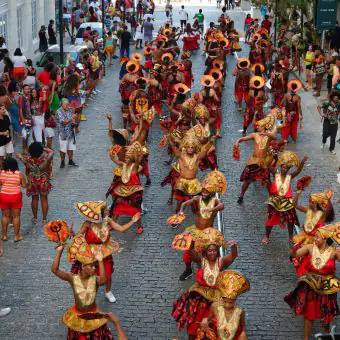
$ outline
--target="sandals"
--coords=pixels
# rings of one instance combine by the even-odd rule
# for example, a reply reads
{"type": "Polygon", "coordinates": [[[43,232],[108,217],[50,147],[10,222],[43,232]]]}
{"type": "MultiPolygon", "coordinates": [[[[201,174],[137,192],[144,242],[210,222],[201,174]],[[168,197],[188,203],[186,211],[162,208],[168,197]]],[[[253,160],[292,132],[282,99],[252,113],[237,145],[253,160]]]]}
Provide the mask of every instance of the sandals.
{"type": "Polygon", "coordinates": [[[7,241],[8,240],[7,236],[2,236],[2,241],[7,241]]]}
{"type": "Polygon", "coordinates": [[[270,242],[270,238],[266,236],[265,236],[262,241],[262,244],[266,245],[270,242]]]}
{"type": "Polygon", "coordinates": [[[37,219],[36,218],[32,218],[32,223],[36,225],[37,223],[37,219]]]}

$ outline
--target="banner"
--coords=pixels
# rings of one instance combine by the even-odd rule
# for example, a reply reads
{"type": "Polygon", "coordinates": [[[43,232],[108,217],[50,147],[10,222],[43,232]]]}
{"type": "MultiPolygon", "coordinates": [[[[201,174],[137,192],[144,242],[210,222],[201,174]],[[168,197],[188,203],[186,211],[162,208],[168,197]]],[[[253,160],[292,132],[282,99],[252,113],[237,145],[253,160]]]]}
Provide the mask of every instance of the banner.
{"type": "Polygon", "coordinates": [[[316,21],[316,26],[317,30],[321,30],[334,29],[336,24],[337,1],[338,0],[317,0],[316,21]]]}

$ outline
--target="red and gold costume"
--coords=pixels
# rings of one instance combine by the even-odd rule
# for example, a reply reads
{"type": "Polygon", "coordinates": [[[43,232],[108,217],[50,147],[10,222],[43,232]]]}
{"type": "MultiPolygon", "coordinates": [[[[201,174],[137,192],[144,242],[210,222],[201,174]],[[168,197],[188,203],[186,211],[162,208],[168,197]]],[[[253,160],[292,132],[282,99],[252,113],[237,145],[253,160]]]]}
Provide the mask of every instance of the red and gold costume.
{"type": "MultiPolygon", "coordinates": [[[[308,272],[300,277],[298,284],[294,291],[286,295],[284,299],[296,315],[300,315],[309,320],[321,320],[324,327],[328,327],[335,316],[340,314],[340,311],[337,302],[337,293],[340,289],[340,280],[335,277],[336,267],[335,258],[330,258],[334,251],[334,246],[329,246],[321,253],[317,246],[313,245],[312,253],[308,272]]],[[[331,237],[337,242],[340,240],[326,227],[317,229],[324,239],[331,237]]]]}
{"type": "Polygon", "coordinates": [[[249,90],[250,75],[249,64],[250,66],[249,60],[245,59],[246,58],[241,58],[238,62],[235,82],[235,86],[234,95],[237,103],[239,107],[241,106],[242,102],[242,100],[247,101],[249,90]]]}

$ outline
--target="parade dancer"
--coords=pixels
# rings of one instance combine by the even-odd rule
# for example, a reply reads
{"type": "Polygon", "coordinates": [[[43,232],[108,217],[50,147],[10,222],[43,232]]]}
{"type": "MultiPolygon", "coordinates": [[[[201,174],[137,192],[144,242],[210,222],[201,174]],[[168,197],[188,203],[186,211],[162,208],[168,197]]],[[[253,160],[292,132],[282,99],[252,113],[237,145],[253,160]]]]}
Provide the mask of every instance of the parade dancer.
{"type": "MultiPolygon", "coordinates": [[[[79,214],[86,219],[77,234],[80,235],[84,235],[86,241],[94,254],[100,248],[103,255],[103,262],[106,276],[105,293],[105,297],[112,303],[116,301],[116,299],[111,291],[113,267],[113,262],[112,253],[119,251],[119,243],[110,240],[110,230],[115,230],[121,232],[127,231],[130,227],[140,219],[140,213],[135,214],[131,220],[131,221],[124,225],[120,225],[107,216],[107,204],[103,201],[91,201],[89,202],[78,202],[75,206],[79,214]]],[[[80,270],[76,265],[71,272],[76,273],[80,270]]],[[[99,275],[98,263],[95,263],[96,271],[96,275],[99,275]]]]}
{"type": "Polygon", "coordinates": [[[97,308],[96,299],[98,287],[105,284],[106,278],[103,260],[103,254],[99,251],[94,254],[88,248],[85,241],[78,248],[74,247],[77,252],[75,256],[76,260],[81,263],[81,269],[79,274],[73,274],[69,272],[65,272],[59,269],[61,256],[65,246],[60,244],[57,248],[57,253],[52,264],[51,271],[62,280],[70,283],[74,296],[75,304],[69,308],[63,316],[63,322],[68,328],[68,332],[67,339],[71,340],[81,340],[85,339],[102,340],[102,339],[113,340],[113,336],[107,324],[108,320],[114,324],[118,340],[128,340],[117,317],[112,313],[103,312],[97,308]],[[99,272],[99,276],[95,276],[95,268],[93,263],[98,260],[99,272]]]}
{"type": "Polygon", "coordinates": [[[335,276],[336,270],[336,261],[340,261],[340,252],[333,245],[334,241],[338,244],[340,244],[338,223],[320,228],[316,231],[315,236],[314,243],[306,245],[299,249],[292,249],[290,254],[292,258],[297,258],[305,256],[310,256],[311,262],[307,273],[300,277],[297,286],[293,291],[286,295],[284,299],[296,316],[301,314],[304,318],[304,340],[308,340],[312,334],[312,329],[313,321],[320,320],[323,328],[328,334],[330,331],[330,326],[335,316],[340,314],[339,307],[337,301],[337,293],[340,289],[340,280],[335,276]]]}
{"type": "Polygon", "coordinates": [[[175,184],[175,197],[177,201],[176,212],[178,212],[183,201],[186,201],[199,194],[202,189],[200,181],[196,177],[200,162],[206,155],[211,146],[213,145],[216,139],[216,135],[211,137],[208,143],[201,147],[199,139],[191,134],[185,136],[181,144],[181,151],[169,140],[176,156],[179,160],[179,169],[180,175],[175,184]]]}
{"type": "MultiPolygon", "coordinates": [[[[219,339],[224,340],[230,339],[237,340],[247,339],[245,317],[245,312],[242,308],[238,307],[235,303],[238,297],[250,290],[250,283],[246,277],[240,273],[232,270],[227,270],[227,271],[220,273],[216,282],[216,288],[221,298],[221,300],[212,304],[210,314],[208,318],[204,318],[201,323],[201,327],[198,333],[200,335],[207,332],[209,324],[212,324],[210,329],[216,330],[214,333],[219,336],[219,339]]],[[[203,340],[203,336],[198,338],[203,340]]]]}
{"type": "Polygon", "coordinates": [[[278,225],[282,228],[288,227],[289,239],[293,244],[293,231],[294,225],[300,226],[293,202],[293,193],[291,181],[301,172],[308,157],[305,156],[300,163],[296,154],[290,151],[286,151],[280,155],[276,166],[269,165],[268,168],[274,177],[275,178],[271,185],[269,193],[271,193],[267,201],[266,230],[264,239],[262,241],[263,244],[268,244],[270,240],[270,235],[274,225],[278,225]],[[293,167],[297,167],[295,171],[289,174],[289,170],[293,167]]]}
{"type": "Polygon", "coordinates": [[[240,195],[238,199],[238,204],[243,204],[243,198],[251,182],[259,180],[269,189],[270,185],[270,172],[268,168],[269,164],[271,163],[273,158],[268,153],[269,145],[271,141],[276,139],[276,128],[273,130],[275,120],[274,116],[268,115],[267,117],[257,122],[256,125],[258,132],[251,134],[236,141],[234,148],[239,149],[239,144],[246,141],[253,140],[254,144],[253,151],[253,155],[249,159],[241,175],[240,180],[243,183],[240,195]]]}
{"type": "Polygon", "coordinates": [[[284,125],[281,131],[282,138],[287,141],[290,135],[292,139],[292,143],[296,143],[297,137],[298,125],[300,120],[300,127],[301,129],[302,120],[301,97],[295,93],[302,88],[302,83],[298,80],[294,79],[289,81],[287,86],[291,93],[287,94],[283,97],[282,104],[285,109],[285,118],[284,125]]]}
{"type": "MultiPolygon", "coordinates": [[[[193,243],[201,231],[207,228],[212,228],[218,212],[224,209],[223,203],[215,197],[216,193],[225,194],[227,185],[224,175],[219,171],[215,170],[207,174],[202,183],[202,192],[200,196],[197,196],[183,203],[178,214],[183,216],[185,207],[189,206],[193,206],[197,207],[195,223],[193,226],[186,228],[185,232],[191,234],[193,243]]],[[[180,276],[179,280],[184,281],[192,276],[192,258],[189,251],[184,251],[182,260],[186,267],[184,271],[180,276]]]]}
{"type": "Polygon", "coordinates": [[[282,66],[281,64],[277,62],[274,66],[274,70],[271,74],[270,77],[270,81],[271,89],[270,91],[272,95],[274,100],[274,104],[280,107],[281,107],[283,98],[285,94],[284,81],[283,77],[282,66]]]}
{"type": "Polygon", "coordinates": [[[188,292],[184,294],[174,302],[173,306],[172,317],[176,320],[179,330],[186,328],[189,336],[189,340],[197,339],[197,333],[201,320],[209,316],[212,303],[218,301],[220,297],[216,288],[216,282],[220,273],[231,265],[237,257],[237,243],[234,241],[225,242],[223,235],[217,229],[209,228],[202,231],[195,244],[195,248],[191,252],[194,260],[201,265],[196,274],[196,283],[189,288],[188,292]],[[227,245],[231,246],[231,253],[221,258],[219,254],[219,248],[227,245]]]}
{"type": "Polygon", "coordinates": [[[240,58],[233,72],[233,76],[237,77],[236,78],[235,81],[235,85],[234,94],[236,102],[238,106],[238,110],[241,111],[242,109],[242,100],[247,101],[249,90],[250,72],[249,68],[250,64],[249,60],[245,58],[240,58]]]}

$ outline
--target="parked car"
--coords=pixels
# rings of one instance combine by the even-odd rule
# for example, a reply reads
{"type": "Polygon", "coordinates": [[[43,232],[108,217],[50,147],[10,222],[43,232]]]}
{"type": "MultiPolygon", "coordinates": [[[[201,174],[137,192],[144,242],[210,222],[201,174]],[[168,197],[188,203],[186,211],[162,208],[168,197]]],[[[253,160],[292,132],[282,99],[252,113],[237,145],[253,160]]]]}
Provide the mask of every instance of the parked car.
{"type": "Polygon", "coordinates": [[[83,41],[83,33],[85,32],[86,28],[87,27],[91,27],[91,30],[94,31],[94,30],[98,31],[99,37],[99,38],[103,38],[103,26],[101,22],[89,22],[87,23],[82,23],[79,28],[77,32],[76,37],[75,44],[77,45],[81,45],[83,41]]]}
{"type": "MultiPolygon", "coordinates": [[[[60,65],[60,50],[59,45],[53,45],[43,54],[40,60],[36,63],[37,67],[42,69],[47,64],[50,59],[52,59],[55,64],[60,65]]],[[[63,61],[66,66],[68,65],[69,61],[71,58],[75,59],[76,63],[78,63],[80,59],[80,54],[85,48],[86,50],[86,46],[66,45],[65,47],[64,45],[63,57],[63,61]]]]}

